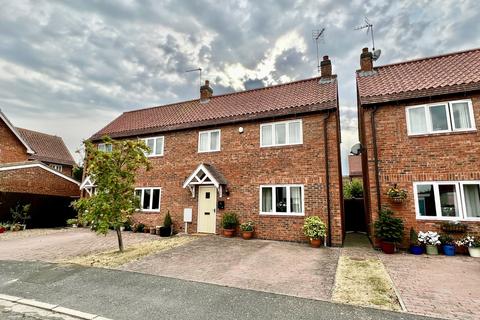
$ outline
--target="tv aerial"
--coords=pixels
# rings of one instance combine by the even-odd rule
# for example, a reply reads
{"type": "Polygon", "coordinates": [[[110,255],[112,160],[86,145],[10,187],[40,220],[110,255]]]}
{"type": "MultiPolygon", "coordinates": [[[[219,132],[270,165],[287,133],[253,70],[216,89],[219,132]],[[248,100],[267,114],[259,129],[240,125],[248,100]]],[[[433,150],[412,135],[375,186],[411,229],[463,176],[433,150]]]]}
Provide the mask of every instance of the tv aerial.
{"type": "Polygon", "coordinates": [[[371,23],[367,17],[365,17],[365,24],[361,26],[355,27],[354,30],[360,30],[367,29],[367,34],[370,33],[371,35],[372,45],[373,59],[374,61],[378,60],[381,54],[381,50],[379,49],[375,50],[374,35],[373,24],[371,23]]]}
{"type": "Polygon", "coordinates": [[[199,72],[199,76],[200,88],[202,85],[202,68],[195,68],[197,69],[186,70],[185,73],[195,72],[199,72]]]}
{"type": "Polygon", "coordinates": [[[323,38],[325,30],[325,28],[320,29],[314,30],[312,32],[312,37],[316,44],[316,48],[317,64],[317,72],[320,73],[321,68],[320,64],[319,49],[319,41],[323,38]]]}

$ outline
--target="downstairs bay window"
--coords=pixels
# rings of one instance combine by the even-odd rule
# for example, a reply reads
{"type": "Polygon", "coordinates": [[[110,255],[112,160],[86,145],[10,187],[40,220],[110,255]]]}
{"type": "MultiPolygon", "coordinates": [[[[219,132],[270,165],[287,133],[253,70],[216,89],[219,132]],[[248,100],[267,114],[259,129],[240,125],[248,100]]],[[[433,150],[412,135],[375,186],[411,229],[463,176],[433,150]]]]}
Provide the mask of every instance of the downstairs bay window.
{"type": "Polygon", "coordinates": [[[139,198],[140,202],[139,210],[146,212],[160,212],[161,188],[152,188],[135,188],[135,195],[139,198]]]}
{"type": "Polygon", "coordinates": [[[265,215],[304,215],[304,189],[303,185],[264,185],[260,187],[260,214],[265,215]]]}
{"type": "Polygon", "coordinates": [[[480,220],[480,181],[450,181],[448,182],[418,182],[414,183],[414,192],[416,213],[417,219],[448,220],[480,220]]]}

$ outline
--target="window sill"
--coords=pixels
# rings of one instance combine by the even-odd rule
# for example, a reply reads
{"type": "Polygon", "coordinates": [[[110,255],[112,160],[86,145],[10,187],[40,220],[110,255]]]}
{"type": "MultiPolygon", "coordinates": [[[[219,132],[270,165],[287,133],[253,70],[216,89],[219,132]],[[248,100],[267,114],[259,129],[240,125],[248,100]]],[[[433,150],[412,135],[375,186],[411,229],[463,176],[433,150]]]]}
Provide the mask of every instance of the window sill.
{"type": "Polygon", "coordinates": [[[214,150],[210,151],[198,151],[198,153],[214,153],[222,151],[220,150],[214,150]]]}
{"type": "Polygon", "coordinates": [[[416,220],[425,221],[452,221],[471,222],[480,222],[480,217],[476,218],[470,218],[450,217],[428,217],[418,216],[417,215],[416,220]]]}
{"type": "Polygon", "coordinates": [[[472,133],[476,133],[477,131],[476,127],[475,129],[464,130],[452,131],[446,131],[429,133],[415,134],[408,134],[408,137],[414,138],[421,137],[440,136],[445,135],[445,136],[452,135],[465,134],[472,133]]]}
{"type": "Polygon", "coordinates": [[[143,209],[141,210],[137,210],[134,212],[139,213],[160,213],[160,210],[153,210],[143,209]]]}
{"type": "Polygon", "coordinates": [[[269,148],[280,148],[291,147],[295,147],[302,146],[303,145],[303,141],[302,143],[289,144],[279,145],[274,145],[264,146],[260,145],[260,148],[266,149],[269,148]]]}
{"type": "Polygon", "coordinates": [[[162,154],[160,155],[148,155],[147,158],[159,158],[165,156],[162,154]]]}
{"type": "Polygon", "coordinates": [[[285,213],[267,212],[260,212],[259,215],[262,216],[267,216],[284,217],[302,217],[306,215],[303,213],[285,213]]]}

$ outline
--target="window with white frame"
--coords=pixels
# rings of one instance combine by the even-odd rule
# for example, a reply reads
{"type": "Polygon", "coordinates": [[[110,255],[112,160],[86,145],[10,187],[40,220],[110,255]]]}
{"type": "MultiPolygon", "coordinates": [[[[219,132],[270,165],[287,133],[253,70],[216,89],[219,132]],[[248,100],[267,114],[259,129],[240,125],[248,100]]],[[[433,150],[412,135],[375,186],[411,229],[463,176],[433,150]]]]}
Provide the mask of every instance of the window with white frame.
{"type": "Polygon", "coordinates": [[[164,138],[165,137],[162,136],[158,137],[153,137],[142,139],[145,143],[150,149],[150,152],[145,155],[149,157],[159,156],[163,156],[164,150],[164,138]]]}
{"type": "Polygon", "coordinates": [[[198,152],[209,152],[220,151],[220,130],[218,129],[216,130],[203,131],[199,132],[198,152]]]}
{"type": "Polygon", "coordinates": [[[272,123],[262,124],[260,126],[260,143],[261,147],[281,146],[288,145],[303,144],[303,139],[302,120],[292,120],[290,121],[285,121],[272,123]]]}
{"type": "Polygon", "coordinates": [[[480,220],[480,181],[443,181],[441,182],[418,182],[414,183],[414,190],[416,213],[417,219],[461,220],[480,220]]]}
{"type": "Polygon", "coordinates": [[[260,214],[269,215],[304,215],[304,189],[303,185],[262,185],[260,188],[260,214]]]}
{"type": "Polygon", "coordinates": [[[108,143],[99,143],[97,147],[99,151],[106,152],[112,152],[112,144],[108,143]]]}
{"type": "Polygon", "coordinates": [[[425,105],[406,107],[407,118],[408,135],[427,134],[475,130],[474,114],[471,100],[459,100],[447,102],[437,103],[425,105]]]}
{"type": "Polygon", "coordinates": [[[50,167],[55,170],[59,172],[62,172],[63,168],[62,165],[56,164],[51,164],[50,167]]]}
{"type": "Polygon", "coordinates": [[[148,212],[159,212],[160,210],[161,192],[161,188],[135,188],[135,195],[139,198],[140,202],[140,210],[148,212]]]}

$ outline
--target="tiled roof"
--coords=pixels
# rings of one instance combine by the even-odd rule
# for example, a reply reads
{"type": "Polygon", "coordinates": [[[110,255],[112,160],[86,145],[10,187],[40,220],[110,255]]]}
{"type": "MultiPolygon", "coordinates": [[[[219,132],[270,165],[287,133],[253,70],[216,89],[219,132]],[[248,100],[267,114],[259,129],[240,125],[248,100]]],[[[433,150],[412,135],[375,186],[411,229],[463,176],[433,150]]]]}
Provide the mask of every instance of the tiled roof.
{"type": "Polygon", "coordinates": [[[61,137],[46,134],[21,128],[16,128],[19,133],[22,137],[35,152],[36,153],[29,157],[36,160],[74,166],[75,163],[73,158],[63,141],[61,137]]]}
{"type": "Polygon", "coordinates": [[[361,104],[363,105],[415,98],[426,97],[461,92],[480,90],[480,48],[466,51],[398,63],[375,67],[373,74],[364,76],[357,70],[357,81],[361,104]]]}
{"type": "Polygon", "coordinates": [[[337,108],[337,82],[335,76],[332,81],[324,83],[318,77],[289,83],[234,93],[214,96],[206,103],[202,103],[199,99],[133,111],[124,113],[91,137],[92,140],[100,139],[103,135],[108,135],[113,138],[132,136],[174,130],[257,119],[265,117],[323,110],[337,108]]]}

